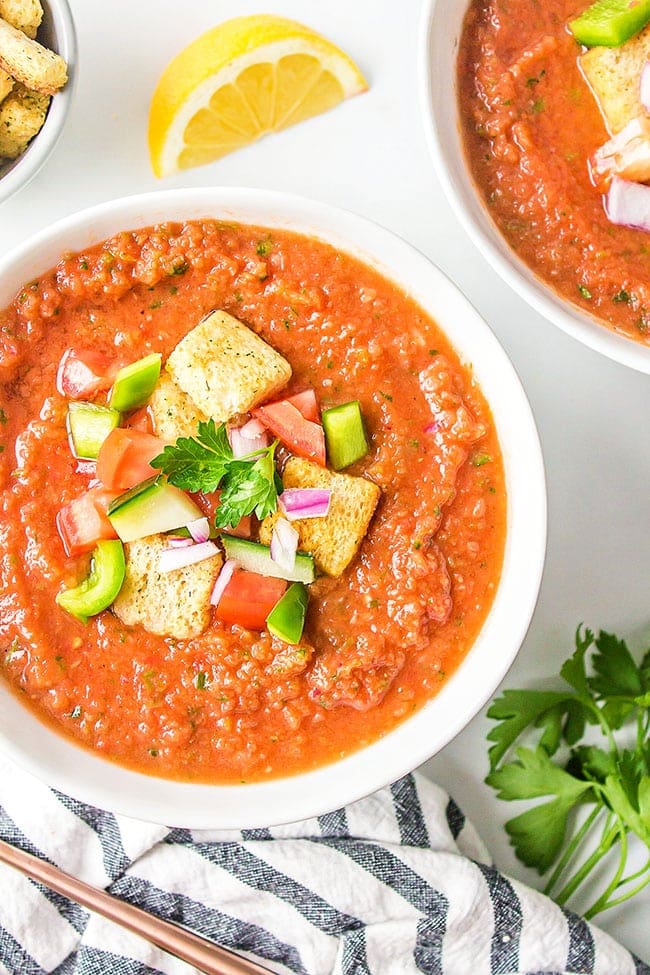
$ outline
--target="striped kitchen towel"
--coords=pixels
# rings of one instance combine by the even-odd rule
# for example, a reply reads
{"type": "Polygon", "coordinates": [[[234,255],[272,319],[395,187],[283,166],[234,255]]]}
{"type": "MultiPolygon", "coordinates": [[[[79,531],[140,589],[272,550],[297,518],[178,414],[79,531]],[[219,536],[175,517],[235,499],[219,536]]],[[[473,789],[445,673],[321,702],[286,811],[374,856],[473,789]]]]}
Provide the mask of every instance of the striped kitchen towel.
{"type": "MultiPolygon", "coordinates": [[[[604,933],[494,869],[475,830],[443,790],[418,775],[410,775],[366,799],[316,819],[270,829],[218,832],[170,829],[111,815],[54,792],[0,757],[0,837],[158,915],[184,925],[279,972],[306,975],[466,975],[584,973],[607,975],[650,975],[650,967],[637,960],[604,933]]],[[[0,864],[0,973],[13,975],[195,975],[197,971],[0,864]]]]}

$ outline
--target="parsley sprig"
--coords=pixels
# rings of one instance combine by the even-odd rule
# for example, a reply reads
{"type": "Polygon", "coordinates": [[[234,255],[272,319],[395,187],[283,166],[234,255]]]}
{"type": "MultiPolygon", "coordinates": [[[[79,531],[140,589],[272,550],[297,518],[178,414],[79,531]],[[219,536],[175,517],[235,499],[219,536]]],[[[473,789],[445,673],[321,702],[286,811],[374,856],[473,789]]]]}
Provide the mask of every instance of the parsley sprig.
{"type": "Polygon", "coordinates": [[[179,437],[175,444],[166,446],[161,454],[151,460],[151,465],[166,474],[170,483],[186,491],[210,493],[220,487],[221,493],[215,520],[216,527],[235,527],[243,517],[254,512],[260,520],[276,510],[278,492],[283,487],[275,469],[274,458],[277,440],[267,448],[255,451],[243,457],[235,458],[229,443],[225,423],[217,426],[213,420],[198,423],[196,437],[179,437]]]}
{"type": "Polygon", "coordinates": [[[577,628],[575,651],[559,671],[567,687],[560,691],[507,690],[491,705],[487,715],[499,723],[489,731],[491,771],[486,780],[504,800],[546,799],[505,823],[518,858],[542,874],[552,871],[545,889],[561,905],[567,902],[610,851],[615,864],[599,895],[584,914],[587,919],[628,899],[650,883],[650,649],[638,664],[623,641],[602,630],[596,638],[590,629],[577,628]],[[630,840],[636,836],[647,848],[647,860],[641,869],[626,875],[630,840]],[[525,732],[537,739],[535,748],[515,746],[525,732]]]}

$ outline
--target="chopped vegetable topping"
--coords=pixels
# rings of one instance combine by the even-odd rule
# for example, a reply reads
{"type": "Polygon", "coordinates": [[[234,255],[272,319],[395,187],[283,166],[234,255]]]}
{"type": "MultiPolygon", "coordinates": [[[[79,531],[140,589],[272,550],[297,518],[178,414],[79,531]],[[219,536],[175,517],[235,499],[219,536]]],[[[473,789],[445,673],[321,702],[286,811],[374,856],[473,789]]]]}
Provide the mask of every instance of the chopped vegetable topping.
{"type": "Polygon", "coordinates": [[[240,625],[255,630],[264,629],[269,614],[285,592],[287,584],[285,580],[267,576],[262,576],[236,567],[215,608],[215,615],[221,621],[240,625]]]}
{"type": "Polygon", "coordinates": [[[328,461],[335,470],[340,470],[348,466],[365,456],[368,451],[368,445],[364,429],[359,401],[352,401],[324,411],[322,417],[326,440],[328,461]]]}
{"type": "Polygon", "coordinates": [[[309,518],[326,517],[329,511],[332,491],[328,489],[312,488],[286,488],[279,498],[279,506],[289,521],[309,518]]]}
{"type": "Polygon", "coordinates": [[[228,440],[225,424],[217,426],[212,420],[198,423],[197,438],[179,438],[174,445],[169,445],[152,461],[152,465],[167,474],[170,483],[187,491],[211,493],[221,486],[220,504],[216,516],[216,524],[220,527],[235,527],[243,517],[254,512],[260,520],[277,509],[278,479],[275,471],[274,456],[277,441],[261,451],[255,451],[241,458],[235,458],[228,440]]]}
{"type": "Polygon", "coordinates": [[[297,582],[291,585],[269,614],[266,620],[266,624],[269,631],[278,638],[290,644],[296,644],[301,638],[303,630],[308,602],[308,593],[304,584],[297,582]]]}
{"type": "Polygon", "coordinates": [[[578,42],[588,47],[600,46],[609,47],[618,47],[641,30],[650,19],[650,0],[638,0],[632,3],[628,0],[597,0],[580,15],[569,23],[569,28],[578,42]]]}
{"type": "Polygon", "coordinates": [[[160,375],[161,365],[161,353],[154,353],[124,367],[118,371],[108,399],[108,405],[112,408],[123,412],[133,410],[143,406],[152,394],[160,375]]]}
{"type": "Polygon", "coordinates": [[[75,588],[64,590],[57,595],[56,601],[64,610],[85,624],[90,616],[98,614],[112,603],[120,591],[125,576],[125,561],[122,542],[114,540],[99,541],[93,555],[90,572],[86,579],[75,588]]]}

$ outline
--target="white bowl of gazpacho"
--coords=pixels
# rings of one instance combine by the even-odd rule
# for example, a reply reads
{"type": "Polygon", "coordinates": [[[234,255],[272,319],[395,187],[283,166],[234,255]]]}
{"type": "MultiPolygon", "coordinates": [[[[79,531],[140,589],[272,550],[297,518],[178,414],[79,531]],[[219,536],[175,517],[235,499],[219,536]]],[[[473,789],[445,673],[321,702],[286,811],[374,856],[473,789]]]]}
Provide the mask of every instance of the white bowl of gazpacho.
{"type": "Polygon", "coordinates": [[[189,827],[254,827],[306,818],[355,800],[400,777],[441,749],[480,710],[511,664],[524,637],[536,601],[545,550],[545,484],[539,444],[529,406],[513,368],[492,333],[451,282],[407,243],[367,220],[306,199],[252,189],[211,188],[157,193],[108,202],[60,221],[0,260],[0,506],[3,530],[0,535],[0,748],[56,788],[99,806],[135,817],[189,827]]]}
{"type": "Polygon", "coordinates": [[[602,22],[595,32],[587,0],[552,0],[539,5],[531,0],[428,0],[423,4],[420,49],[420,96],[425,129],[437,173],[460,221],[481,252],[507,283],[546,318],[589,347],[640,372],[650,372],[650,187],[650,100],[647,70],[645,90],[641,85],[644,64],[650,56],[650,30],[648,26],[616,46],[630,30],[639,29],[636,5],[631,5],[621,24],[602,22]]]}

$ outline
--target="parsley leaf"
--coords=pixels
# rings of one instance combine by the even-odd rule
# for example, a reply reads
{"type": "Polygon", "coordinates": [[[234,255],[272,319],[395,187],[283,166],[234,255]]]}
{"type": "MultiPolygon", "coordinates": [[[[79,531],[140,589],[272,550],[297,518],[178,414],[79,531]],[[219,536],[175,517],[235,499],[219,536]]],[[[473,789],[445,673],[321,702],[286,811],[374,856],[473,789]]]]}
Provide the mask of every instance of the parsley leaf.
{"type": "Polygon", "coordinates": [[[254,512],[260,520],[277,509],[277,494],[282,486],[275,471],[274,456],[277,440],[269,447],[238,458],[234,457],[228,438],[225,424],[216,425],[212,419],[207,422],[199,422],[196,438],[186,437],[178,438],[175,444],[166,446],[161,454],[151,461],[151,465],[166,474],[170,483],[186,491],[210,493],[221,487],[220,501],[215,520],[216,527],[235,527],[243,517],[254,512]]]}
{"type": "Polygon", "coordinates": [[[650,654],[647,650],[639,665],[624,641],[611,634],[577,628],[574,652],[559,671],[566,688],[557,691],[507,690],[489,707],[488,716],[497,722],[488,734],[491,771],[486,780],[502,799],[513,801],[541,800],[507,822],[506,828],[519,859],[543,874],[554,868],[545,890],[563,906],[604,859],[598,875],[604,887],[584,916],[588,919],[630,897],[650,883],[650,654]],[[644,868],[626,873],[632,833],[646,848],[644,868]],[[583,864],[578,859],[584,843],[587,848],[583,864]],[[600,731],[602,745],[591,740],[600,731]],[[582,741],[588,728],[592,729],[588,741],[582,741]],[[523,747],[523,741],[529,741],[534,747],[523,747]]]}

